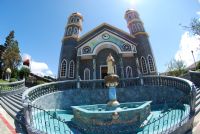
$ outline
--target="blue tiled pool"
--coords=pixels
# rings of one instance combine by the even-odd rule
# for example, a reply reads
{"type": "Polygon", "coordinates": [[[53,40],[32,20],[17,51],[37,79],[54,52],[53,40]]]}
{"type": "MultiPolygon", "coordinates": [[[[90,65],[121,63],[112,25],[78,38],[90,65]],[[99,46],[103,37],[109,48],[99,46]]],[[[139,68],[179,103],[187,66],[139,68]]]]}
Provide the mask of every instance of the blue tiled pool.
{"type": "MultiPolygon", "coordinates": [[[[133,126],[133,133],[143,134],[147,134],[163,132],[170,132],[172,131],[182,123],[186,122],[189,117],[190,110],[190,106],[185,104],[184,104],[182,108],[173,109],[169,109],[164,111],[160,109],[153,109],[151,112],[150,116],[148,118],[148,122],[146,119],[137,130],[133,126]]],[[[50,134],[82,134],[77,130],[81,130],[78,128],[71,127],[70,123],[73,117],[72,112],[73,111],[61,110],[52,110],[52,109],[47,112],[37,110],[33,110],[32,112],[34,116],[33,117],[33,123],[34,127],[42,131],[46,132],[50,134]]],[[[126,134],[126,130],[122,130],[118,133],[125,134],[126,134]]],[[[110,131],[112,131],[111,128],[110,131]]],[[[108,133],[110,132],[105,132],[108,133]]]]}

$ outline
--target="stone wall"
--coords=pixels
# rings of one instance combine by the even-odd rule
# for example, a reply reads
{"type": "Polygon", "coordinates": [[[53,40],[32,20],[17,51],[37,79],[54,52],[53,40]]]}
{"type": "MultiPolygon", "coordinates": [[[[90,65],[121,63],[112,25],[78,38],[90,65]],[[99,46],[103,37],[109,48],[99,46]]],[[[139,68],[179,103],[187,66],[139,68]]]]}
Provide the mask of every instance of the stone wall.
{"type": "MultiPolygon", "coordinates": [[[[106,89],[67,89],[69,90],[55,92],[50,94],[45,95],[35,100],[33,103],[45,109],[70,109],[70,106],[75,105],[79,105],[100,104],[106,104],[108,101],[108,90],[106,89]]],[[[117,91],[117,95],[118,101],[122,103],[125,102],[149,101],[153,101],[151,105],[156,104],[171,103],[175,102],[185,94],[181,91],[174,88],[163,86],[134,86],[136,87],[122,88],[118,88],[117,91]]]]}

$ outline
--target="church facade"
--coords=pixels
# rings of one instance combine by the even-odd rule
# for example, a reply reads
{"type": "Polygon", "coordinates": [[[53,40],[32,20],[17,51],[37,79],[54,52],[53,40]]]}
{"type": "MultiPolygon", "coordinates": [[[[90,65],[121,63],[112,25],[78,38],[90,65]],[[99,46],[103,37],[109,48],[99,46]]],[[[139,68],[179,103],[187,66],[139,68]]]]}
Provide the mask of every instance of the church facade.
{"type": "Polygon", "coordinates": [[[133,10],[127,10],[125,14],[125,18],[127,22],[127,26],[130,32],[130,33],[125,32],[115,27],[108,24],[104,23],[82,36],[80,38],[80,33],[82,29],[83,16],[79,13],[74,13],[69,16],[67,25],[65,29],[64,37],[62,41],[62,45],[60,55],[58,71],[58,80],[69,80],[76,79],[80,77],[82,81],[83,80],[103,79],[107,74],[107,67],[106,60],[107,56],[111,53],[115,61],[114,69],[116,74],[121,78],[126,78],[137,77],[141,75],[153,75],[157,74],[155,61],[149,40],[148,34],[146,33],[142,22],[137,11],[133,10]]]}

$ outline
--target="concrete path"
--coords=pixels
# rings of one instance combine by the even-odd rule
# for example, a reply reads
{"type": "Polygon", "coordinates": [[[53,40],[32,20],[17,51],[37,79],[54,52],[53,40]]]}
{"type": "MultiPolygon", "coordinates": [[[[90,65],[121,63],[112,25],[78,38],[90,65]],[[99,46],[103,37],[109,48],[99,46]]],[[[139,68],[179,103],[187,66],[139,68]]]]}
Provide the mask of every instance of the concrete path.
{"type": "Polygon", "coordinates": [[[193,134],[200,134],[200,113],[197,115],[196,116],[194,120],[194,124],[193,122],[194,127],[192,133],[193,134]]]}
{"type": "Polygon", "coordinates": [[[12,117],[9,116],[4,109],[0,106],[0,134],[16,134],[15,130],[14,119],[13,121],[12,117]]]}

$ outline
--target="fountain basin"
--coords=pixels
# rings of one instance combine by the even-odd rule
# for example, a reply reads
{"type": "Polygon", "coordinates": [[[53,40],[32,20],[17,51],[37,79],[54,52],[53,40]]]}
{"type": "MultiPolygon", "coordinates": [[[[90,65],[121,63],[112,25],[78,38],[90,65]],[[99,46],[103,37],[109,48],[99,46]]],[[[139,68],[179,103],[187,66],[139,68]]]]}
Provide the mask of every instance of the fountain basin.
{"type": "Polygon", "coordinates": [[[96,128],[105,126],[107,128],[108,126],[115,127],[119,127],[123,126],[123,127],[132,125],[136,125],[137,126],[143,123],[147,118],[150,114],[151,110],[150,103],[151,105],[151,101],[146,101],[142,102],[137,102],[119,103],[121,104],[115,107],[111,107],[105,104],[88,105],[76,106],[72,106],[74,118],[73,117],[72,122],[81,128],[93,129],[94,127],[96,128]]]}

